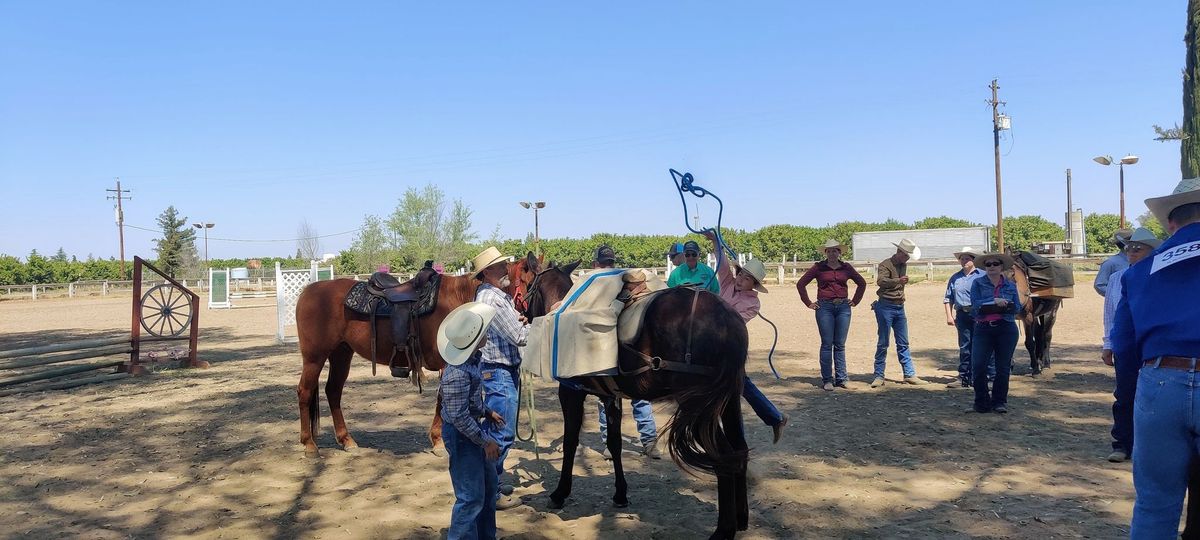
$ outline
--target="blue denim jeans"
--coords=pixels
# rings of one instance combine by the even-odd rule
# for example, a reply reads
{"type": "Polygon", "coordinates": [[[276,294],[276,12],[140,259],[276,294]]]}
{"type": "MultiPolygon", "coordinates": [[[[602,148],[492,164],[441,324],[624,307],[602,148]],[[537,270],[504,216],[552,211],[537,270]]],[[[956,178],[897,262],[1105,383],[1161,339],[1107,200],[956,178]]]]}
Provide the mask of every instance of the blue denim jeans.
{"type": "MultiPolygon", "coordinates": [[[[962,382],[968,385],[973,384],[972,340],[975,322],[970,313],[954,308],[956,313],[955,322],[958,338],[960,362],[958,367],[959,377],[962,382]]],[[[996,373],[994,358],[989,360],[987,370],[989,380],[993,380],[996,373]]]]}
{"type": "Polygon", "coordinates": [[[844,383],[848,380],[846,365],[845,344],[851,321],[851,307],[848,301],[835,302],[827,300],[818,300],[815,315],[821,341],[819,357],[822,379],[823,383],[844,383]]]}
{"type": "Polygon", "coordinates": [[[1123,361],[1115,358],[1115,375],[1114,402],[1112,407],[1113,425],[1111,432],[1113,449],[1124,451],[1128,456],[1132,456],[1132,450],[1134,446],[1134,403],[1136,395],[1139,373],[1138,374],[1139,363],[1123,361]]]}
{"type": "Polygon", "coordinates": [[[495,516],[496,510],[497,477],[493,465],[487,462],[483,449],[464,436],[447,421],[442,427],[442,435],[449,458],[449,472],[456,499],[453,508],[447,539],[495,539],[497,532],[495,516]]]}
{"type": "Polygon", "coordinates": [[[886,356],[889,345],[889,333],[893,333],[895,337],[898,359],[901,365],[904,377],[910,377],[915,376],[915,370],[911,358],[909,350],[907,318],[902,304],[894,304],[880,300],[872,304],[872,308],[875,312],[878,328],[878,339],[874,365],[874,377],[883,379],[885,372],[886,356]]]}
{"type": "Polygon", "coordinates": [[[1133,540],[1176,538],[1188,479],[1188,467],[1200,441],[1196,433],[1200,432],[1200,375],[1195,370],[1187,371],[1178,369],[1147,366],[1140,369],[1134,401],[1134,437],[1137,442],[1133,450],[1133,478],[1136,495],[1130,536],[1133,540]]]}
{"type": "MultiPolygon", "coordinates": [[[[635,420],[639,434],[640,441],[644,447],[654,442],[658,435],[651,403],[645,400],[632,400],[632,414],[635,420]]],[[[607,444],[607,417],[602,399],[599,404],[599,417],[601,444],[607,444]]]]}
{"type": "Polygon", "coordinates": [[[514,443],[518,398],[518,368],[492,363],[483,363],[481,369],[481,373],[485,407],[500,414],[504,421],[503,427],[490,422],[483,422],[483,432],[497,442],[500,448],[500,457],[494,462],[497,476],[502,475],[504,471],[503,465],[508,452],[514,443]]]}
{"type": "Polygon", "coordinates": [[[768,426],[772,427],[783,423],[783,415],[770,401],[754,384],[747,376],[744,380],[744,385],[742,394],[744,398],[754,411],[757,416],[768,426]]]}
{"type": "Polygon", "coordinates": [[[1018,339],[1018,329],[1014,322],[1000,320],[993,325],[981,323],[975,325],[972,338],[973,384],[975,396],[974,403],[976,410],[985,411],[1000,405],[1006,405],[1013,357],[1018,339]],[[995,367],[995,377],[989,394],[987,371],[987,363],[994,358],[995,367]]]}

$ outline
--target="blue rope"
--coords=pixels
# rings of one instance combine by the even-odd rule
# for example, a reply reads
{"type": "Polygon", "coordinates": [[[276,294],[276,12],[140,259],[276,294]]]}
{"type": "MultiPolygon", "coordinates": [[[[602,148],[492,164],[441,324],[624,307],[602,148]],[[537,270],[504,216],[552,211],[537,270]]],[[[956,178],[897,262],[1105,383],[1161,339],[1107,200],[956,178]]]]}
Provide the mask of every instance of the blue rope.
{"type": "MultiPolygon", "coordinates": [[[[737,259],[737,254],[724,240],[721,234],[721,224],[723,216],[723,202],[717,195],[706,189],[694,184],[694,176],[690,173],[681,173],[673,169],[669,169],[673,181],[677,187],[683,208],[685,227],[691,232],[702,235],[706,232],[712,232],[716,240],[718,250],[724,250],[732,261],[737,259]],[[716,227],[697,230],[688,221],[688,206],[684,193],[689,193],[701,199],[709,195],[718,202],[718,214],[716,227]]],[[[778,340],[778,329],[774,323],[762,316],[760,311],[758,316],[771,325],[774,331],[774,341],[768,355],[768,363],[776,379],[782,379],[773,364],[773,356],[778,340]]],[[[717,268],[704,284],[704,289],[708,287],[719,271],[723,257],[716,257],[717,268]]]]}

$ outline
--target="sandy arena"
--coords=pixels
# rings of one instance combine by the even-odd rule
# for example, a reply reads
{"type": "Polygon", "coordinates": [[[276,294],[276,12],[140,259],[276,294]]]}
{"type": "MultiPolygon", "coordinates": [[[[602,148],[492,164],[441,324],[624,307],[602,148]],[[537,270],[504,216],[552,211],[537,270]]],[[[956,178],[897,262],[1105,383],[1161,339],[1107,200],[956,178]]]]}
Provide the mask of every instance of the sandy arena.
{"type": "MultiPolygon", "coordinates": [[[[373,378],[368,362],[356,357],[346,391],[345,408],[349,430],[364,448],[352,453],[337,448],[322,394],[321,459],[306,459],[298,442],[297,384],[301,362],[295,345],[276,345],[274,299],[237,301],[237,309],[201,311],[200,359],[213,363],[209,369],[161,371],[151,376],[73,389],[0,398],[4,430],[0,438],[0,529],[7,538],[444,538],[454,498],[444,458],[430,453],[425,433],[434,407],[432,384],[421,394],[406,381],[392,379],[384,368],[373,378]]],[[[772,446],[770,430],[744,408],[751,449],[750,528],[739,538],[1119,538],[1127,535],[1133,496],[1129,464],[1108,464],[1112,375],[1099,359],[1102,300],[1083,280],[1058,315],[1051,370],[1031,379],[1023,345],[1018,345],[1008,415],[970,414],[971,390],[943,388],[957,373],[955,330],[945,324],[941,301],[944,282],[909,286],[910,337],[918,374],[934,383],[920,388],[901,384],[894,348],[889,353],[887,386],[869,389],[877,327],[867,301],[855,309],[847,349],[852,388],[830,392],[819,390],[818,339],[813,313],[804,307],[792,285],[775,286],[763,299],[763,313],[781,325],[775,364],[785,379],[774,381],[765,361],[773,334],[765,322],[752,321],[749,372],[760,387],[792,419],[781,443],[772,446]]],[[[497,513],[501,538],[704,538],[716,527],[715,479],[682,474],[669,459],[651,461],[636,453],[632,418],[624,418],[630,508],[612,509],[611,465],[601,458],[594,400],[590,400],[584,455],[567,508],[548,512],[545,497],[557,481],[561,458],[562,423],[553,386],[536,384],[541,461],[530,443],[519,443],[508,456],[524,506],[497,513]]],[[[0,302],[0,349],[128,333],[128,297],[0,302]]],[[[667,420],[670,405],[655,405],[660,426],[667,420]]]]}

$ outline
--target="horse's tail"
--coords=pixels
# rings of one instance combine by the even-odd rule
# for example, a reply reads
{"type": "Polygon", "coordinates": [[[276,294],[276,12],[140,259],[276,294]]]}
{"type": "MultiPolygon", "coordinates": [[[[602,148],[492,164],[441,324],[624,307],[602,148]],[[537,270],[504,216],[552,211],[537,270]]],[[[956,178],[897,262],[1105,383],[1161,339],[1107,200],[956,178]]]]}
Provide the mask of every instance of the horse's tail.
{"type": "Polygon", "coordinates": [[[739,407],[745,373],[748,339],[745,324],[738,315],[716,296],[702,293],[698,299],[702,305],[696,306],[691,348],[693,363],[716,368],[710,375],[681,375],[699,383],[688,385],[676,394],[677,408],[668,423],[668,445],[673,460],[680,468],[716,474],[719,468],[741,461],[745,456],[745,450],[737,450],[729,443],[727,431],[720,420],[729,406],[739,407]]]}

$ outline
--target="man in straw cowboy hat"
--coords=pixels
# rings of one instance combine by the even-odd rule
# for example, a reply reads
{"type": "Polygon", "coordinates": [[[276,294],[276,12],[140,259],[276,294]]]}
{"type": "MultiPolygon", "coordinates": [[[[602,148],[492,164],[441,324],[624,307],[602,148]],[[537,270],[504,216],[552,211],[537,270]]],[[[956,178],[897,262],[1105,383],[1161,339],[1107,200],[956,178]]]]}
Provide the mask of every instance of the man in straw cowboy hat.
{"type": "MultiPolygon", "coordinates": [[[[715,234],[706,230],[705,237],[712,241],[718,260],[718,275],[720,282],[720,298],[737,312],[745,323],[757,316],[761,307],[761,302],[757,295],[769,292],[761,283],[766,275],[766,269],[762,262],[751,257],[743,266],[737,266],[729,260],[724,246],[719,243],[715,234]]],[[[756,386],[747,375],[744,379],[743,388],[743,397],[763,423],[772,428],[774,443],[778,443],[789,418],[786,414],[779,411],[773,404],[756,386]]]]}
{"type": "Polygon", "coordinates": [[[1139,371],[1134,411],[1133,473],[1136,496],[1131,531],[1131,538],[1171,538],[1176,536],[1188,477],[1188,466],[1200,441],[1200,386],[1197,379],[1197,363],[1200,356],[1200,259],[1200,177],[1181,180],[1171,195],[1147,199],[1145,204],[1171,235],[1145,259],[1126,270],[1121,279],[1123,298],[1118,302],[1111,338],[1117,372],[1139,371]]]}
{"type": "MultiPolygon", "coordinates": [[[[1117,372],[1113,406],[1112,451],[1107,458],[1110,462],[1125,462],[1132,454],[1133,442],[1133,402],[1137,381],[1137,371],[1128,369],[1117,372]]],[[[1104,329],[1102,353],[1102,361],[1109,366],[1114,366],[1111,338],[1112,322],[1119,302],[1123,296],[1121,278],[1126,270],[1124,269],[1113,274],[1104,302],[1104,329]]],[[[1149,229],[1137,228],[1125,244],[1124,252],[1128,255],[1129,264],[1133,265],[1142,260],[1162,243],[1149,229]]]]}
{"type": "MultiPolygon", "coordinates": [[[[518,402],[519,367],[521,362],[519,347],[525,344],[530,327],[516,309],[511,296],[503,290],[509,286],[508,267],[512,259],[503,255],[494,246],[487,248],[473,259],[474,276],[483,282],[476,290],[475,300],[493,307],[497,311],[487,330],[488,338],[482,349],[481,374],[487,407],[507,419],[516,417],[518,402]]],[[[495,463],[497,477],[502,477],[504,460],[515,439],[515,422],[507,422],[503,424],[491,424],[488,434],[500,445],[500,454],[495,463]]],[[[496,504],[498,509],[507,509],[520,503],[519,499],[513,497],[511,484],[504,483],[499,486],[499,499],[496,504]]]]}
{"type": "MultiPolygon", "coordinates": [[[[958,336],[959,354],[958,379],[946,385],[950,388],[972,388],[972,367],[971,352],[974,323],[970,313],[971,307],[970,288],[971,282],[985,273],[975,266],[975,260],[980,254],[971,247],[963,247],[961,251],[954,252],[954,256],[960,263],[961,269],[950,277],[943,300],[947,326],[955,326],[958,336]]],[[[995,373],[994,360],[988,364],[988,379],[994,379],[995,373]]]]}
{"type": "Polygon", "coordinates": [[[449,458],[449,471],[456,500],[453,507],[447,538],[496,538],[495,510],[497,482],[496,469],[493,464],[499,457],[500,447],[481,425],[504,425],[506,419],[496,412],[486,408],[482,399],[480,365],[481,357],[480,350],[487,338],[487,329],[496,315],[496,310],[490,306],[472,301],[456,308],[444,319],[437,332],[437,348],[446,364],[439,390],[442,400],[442,433],[449,458]]]}
{"type": "Polygon", "coordinates": [[[874,388],[885,385],[886,356],[889,345],[889,333],[894,333],[898,358],[903,371],[904,382],[919,385],[928,384],[917,376],[911,358],[909,348],[907,319],[904,309],[905,296],[904,291],[909,279],[906,273],[908,260],[920,260],[920,248],[908,238],[904,238],[898,243],[892,243],[898,248],[894,255],[882,261],[877,268],[878,300],[871,305],[875,312],[878,328],[878,338],[874,366],[874,378],[870,386],[874,388]]]}
{"type": "Polygon", "coordinates": [[[1118,229],[1114,234],[1113,241],[1117,248],[1118,252],[1114,255],[1102,262],[1094,282],[1094,288],[1101,296],[1105,296],[1112,279],[1113,274],[1129,267],[1130,262],[1124,251],[1125,244],[1130,238],[1132,231],[1128,229],[1118,229]]]}

